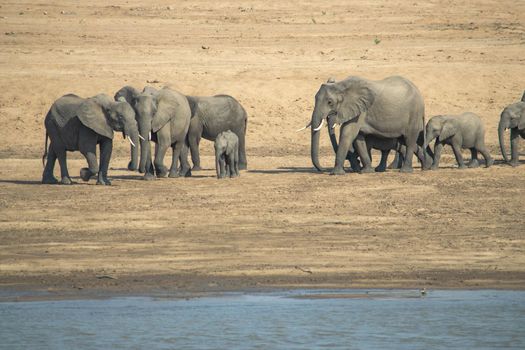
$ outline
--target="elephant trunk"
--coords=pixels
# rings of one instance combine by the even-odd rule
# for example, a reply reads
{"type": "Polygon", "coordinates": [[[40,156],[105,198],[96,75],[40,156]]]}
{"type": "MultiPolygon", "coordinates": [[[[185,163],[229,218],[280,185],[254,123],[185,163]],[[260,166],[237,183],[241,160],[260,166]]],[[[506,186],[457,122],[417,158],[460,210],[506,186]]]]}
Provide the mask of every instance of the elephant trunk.
{"type": "Polygon", "coordinates": [[[330,139],[334,152],[335,153],[337,153],[338,146],[337,139],[335,134],[334,123],[334,118],[328,118],[328,131],[330,139]]]}
{"type": "Polygon", "coordinates": [[[129,141],[131,145],[131,160],[128,166],[129,170],[136,170],[138,162],[138,146],[140,141],[138,128],[135,119],[134,119],[124,123],[124,127],[123,132],[126,137],[129,141]]]}
{"type": "Polygon", "coordinates": [[[140,140],[140,160],[138,169],[140,173],[146,173],[147,169],[146,168],[146,164],[152,164],[150,145],[151,125],[151,120],[143,118],[139,121],[139,130],[142,137],[140,140]]]}
{"type": "Polygon", "coordinates": [[[506,151],[505,143],[504,139],[505,123],[502,121],[500,121],[498,129],[499,144],[500,146],[501,153],[504,159],[504,161],[508,163],[509,161],[506,151]]]}

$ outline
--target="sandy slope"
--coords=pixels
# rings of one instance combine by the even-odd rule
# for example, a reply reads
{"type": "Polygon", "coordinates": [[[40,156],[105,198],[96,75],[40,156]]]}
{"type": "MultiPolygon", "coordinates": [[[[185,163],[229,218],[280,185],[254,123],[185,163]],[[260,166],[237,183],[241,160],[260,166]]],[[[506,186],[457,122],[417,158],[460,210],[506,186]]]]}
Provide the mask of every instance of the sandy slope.
{"type": "MultiPolygon", "coordinates": [[[[435,173],[348,175],[336,178],[313,172],[309,158],[309,133],[293,132],[309,120],[317,88],[330,76],[341,79],[351,74],[377,79],[397,73],[413,80],[425,97],[427,116],[471,110],[484,118],[490,150],[500,160],[495,129],[501,109],[520,98],[525,88],[525,3],[513,1],[359,1],[332,1],[322,5],[317,1],[188,1],[147,3],[135,1],[78,3],[73,1],[56,1],[51,4],[28,1],[5,1],[0,4],[0,140],[0,283],[28,288],[111,288],[133,290],[161,288],[237,288],[274,285],[486,286],[525,287],[524,224],[525,167],[514,169],[503,165],[461,172],[447,167],[454,164],[450,149],[443,158],[445,169],[435,173]],[[190,179],[140,182],[136,174],[112,169],[115,187],[109,188],[81,185],[70,187],[39,186],[44,138],[43,118],[53,100],[70,91],[86,97],[101,92],[111,94],[127,83],[141,88],[148,83],[158,87],[168,85],[186,94],[207,95],[225,92],[238,98],[250,114],[247,139],[250,170],[234,181],[217,182],[209,169],[190,179]],[[119,280],[96,279],[97,274],[119,275],[119,280]]],[[[117,137],[113,169],[125,167],[128,144],[117,137]]],[[[326,136],[322,138],[326,165],[334,161],[326,136]]],[[[69,170],[75,175],[84,162],[72,159],[69,170]]],[[[202,142],[202,155],[211,155],[212,143],[202,142]]],[[[212,168],[213,159],[204,156],[204,167],[212,168]]]]}

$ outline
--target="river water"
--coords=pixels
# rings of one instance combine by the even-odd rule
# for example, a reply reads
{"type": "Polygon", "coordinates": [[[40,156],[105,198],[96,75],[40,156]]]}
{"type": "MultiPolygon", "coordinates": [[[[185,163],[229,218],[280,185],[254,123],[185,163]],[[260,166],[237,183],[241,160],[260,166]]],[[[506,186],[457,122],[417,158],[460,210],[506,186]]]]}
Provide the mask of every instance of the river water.
{"type": "Polygon", "coordinates": [[[493,349],[498,348],[525,349],[525,292],[485,290],[471,291],[456,291],[433,290],[423,295],[418,291],[401,290],[285,291],[265,293],[232,293],[195,298],[133,297],[87,300],[0,302],[0,348],[5,349],[493,349]]]}

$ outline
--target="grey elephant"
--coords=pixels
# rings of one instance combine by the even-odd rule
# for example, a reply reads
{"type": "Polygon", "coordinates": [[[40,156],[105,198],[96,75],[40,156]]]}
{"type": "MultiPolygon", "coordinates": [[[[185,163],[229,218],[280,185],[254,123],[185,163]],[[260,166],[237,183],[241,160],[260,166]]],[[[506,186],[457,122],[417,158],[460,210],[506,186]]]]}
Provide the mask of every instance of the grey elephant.
{"type": "Polygon", "coordinates": [[[416,152],[420,153],[420,158],[427,159],[428,155],[424,151],[425,146],[424,131],[424,104],[422,96],[416,86],[411,82],[403,77],[395,76],[378,81],[367,80],[356,76],[352,76],[339,82],[322,84],[315,97],[315,105],[310,124],[311,128],[311,155],[312,163],[318,170],[322,171],[318,158],[320,130],[327,118],[330,125],[341,124],[340,137],[340,143],[337,150],[335,164],[331,174],[338,175],[344,174],[343,164],[349,150],[353,151],[353,144],[355,140],[358,154],[364,166],[361,172],[373,172],[367,150],[365,135],[373,135],[384,138],[402,138],[407,147],[407,156],[401,168],[401,172],[412,172],[412,154],[416,152]]]}
{"type": "Polygon", "coordinates": [[[137,145],[139,141],[139,134],[134,111],[128,103],[112,101],[109,96],[101,94],[94,97],[85,99],[73,94],[68,94],[56,100],[51,107],[45,118],[46,137],[46,144],[43,159],[47,157],[47,161],[42,177],[42,184],[55,184],[59,181],[52,175],[57,157],[61,166],[61,184],[72,184],[68,171],[66,157],[66,151],[80,151],[85,157],[88,163],[88,168],[81,168],[80,177],[85,181],[98,174],[97,184],[104,185],[111,185],[107,173],[111,156],[114,131],[122,131],[132,145],[137,145]],[[100,145],[100,168],[97,162],[96,155],[96,145],[100,145]],[[49,148],[47,146],[48,136],[50,141],[49,148]]]}
{"type": "MultiPolygon", "coordinates": [[[[136,112],[139,131],[144,139],[140,143],[140,159],[139,170],[145,172],[144,179],[149,180],[154,178],[154,173],[159,177],[168,177],[191,176],[191,172],[187,157],[181,156],[184,147],[187,143],[187,136],[191,115],[191,110],[187,98],[178,92],[168,88],[157,90],[153,88],[145,89],[141,94],[129,86],[121,89],[115,95],[115,99],[123,98],[129,99],[136,112]],[[169,171],[164,165],[163,161],[168,147],[172,147],[172,163],[169,171]],[[150,141],[156,142],[154,162],[152,162],[150,141]],[[181,161],[181,170],[177,169],[179,157],[181,161]]],[[[132,161],[137,158],[133,153],[138,151],[134,148],[132,152],[132,160],[127,168],[136,169],[137,164],[132,161]]]]}
{"type": "Polygon", "coordinates": [[[214,141],[215,154],[215,158],[217,178],[221,179],[227,176],[232,177],[236,177],[240,175],[239,170],[239,150],[239,139],[237,135],[230,130],[228,130],[218,134],[214,141]]]}
{"type": "Polygon", "coordinates": [[[510,129],[511,155],[510,163],[513,167],[519,165],[519,138],[525,138],[525,102],[517,102],[506,107],[502,112],[500,118],[498,129],[499,142],[502,155],[506,163],[509,163],[509,161],[505,146],[504,135],[505,130],[510,129]]]}
{"type": "Polygon", "coordinates": [[[441,115],[432,117],[428,122],[426,126],[426,135],[429,143],[436,138],[434,149],[434,157],[432,169],[438,169],[441,155],[444,145],[451,145],[453,149],[459,169],[468,167],[473,168],[480,166],[477,156],[478,152],[482,154],[485,160],[485,167],[491,166],[494,162],[484,142],[485,132],[484,127],[480,117],[470,111],[456,116],[450,115],[441,115]],[[470,149],[471,153],[471,159],[467,166],[464,163],[460,149],[470,149]]]}
{"type": "Polygon", "coordinates": [[[202,137],[213,142],[220,133],[229,130],[237,135],[239,147],[239,169],[243,170],[247,168],[247,160],[245,148],[245,140],[247,124],[247,113],[240,103],[234,98],[228,95],[217,95],[208,97],[192,96],[187,96],[192,113],[192,117],[188,134],[188,138],[193,166],[193,170],[200,170],[199,142],[202,137]]]}

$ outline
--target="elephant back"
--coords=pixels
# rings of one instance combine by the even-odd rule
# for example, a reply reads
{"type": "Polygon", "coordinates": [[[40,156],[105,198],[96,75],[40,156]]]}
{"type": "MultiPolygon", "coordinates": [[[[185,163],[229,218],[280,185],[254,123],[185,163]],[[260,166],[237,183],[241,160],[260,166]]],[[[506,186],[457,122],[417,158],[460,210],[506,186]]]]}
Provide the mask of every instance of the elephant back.
{"type": "Polygon", "coordinates": [[[76,95],[72,94],[68,94],[61,97],[54,102],[48,114],[48,118],[50,118],[58,127],[60,129],[64,128],[69,121],[76,116],[77,111],[80,105],[83,103],[84,99],[76,95]]]}

